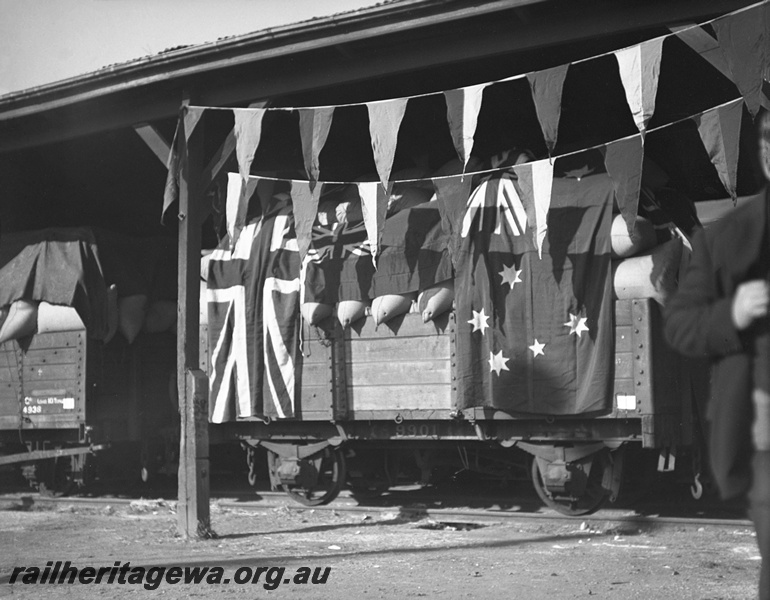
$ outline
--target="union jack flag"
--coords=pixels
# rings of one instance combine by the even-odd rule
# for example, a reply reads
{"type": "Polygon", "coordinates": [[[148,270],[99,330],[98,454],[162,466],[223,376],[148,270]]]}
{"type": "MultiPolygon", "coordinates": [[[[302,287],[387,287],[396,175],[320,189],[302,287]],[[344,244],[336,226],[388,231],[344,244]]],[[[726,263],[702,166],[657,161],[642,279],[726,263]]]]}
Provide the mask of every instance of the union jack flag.
{"type": "Polygon", "coordinates": [[[347,223],[337,224],[333,227],[317,226],[313,228],[313,242],[307,257],[304,281],[304,300],[330,304],[334,304],[341,300],[367,300],[386,294],[404,293],[421,290],[453,276],[448,251],[448,235],[441,229],[441,219],[437,203],[428,202],[399,212],[385,220],[376,271],[372,263],[370,247],[364,223],[353,224],[347,223]]]}
{"type": "Polygon", "coordinates": [[[297,359],[297,317],[299,310],[300,264],[290,207],[283,203],[245,226],[231,251],[227,237],[211,255],[208,280],[207,298],[209,321],[208,337],[210,352],[209,376],[210,388],[210,422],[217,423],[252,417],[290,418],[295,415],[295,367],[297,359]]]}
{"type": "Polygon", "coordinates": [[[343,222],[330,225],[315,225],[312,230],[312,243],[305,260],[305,269],[303,281],[304,300],[333,304],[341,300],[367,300],[371,279],[374,273],[372,264],[370,246],[364,222],[354,224],[343,222]]]}
{"type": "Polygon", "coordinates": [[[344,259],[352,255],[357,256],[371,256],[371,245],[366,235],[366,230],[363,222],[353,225],[335,222],[330,226],[318,225],[313,227],[312,234],[312,240],[313,244],[309,250],[308,255],[312,261],[317,262],[333,258],[340,258],[344,259]]]}

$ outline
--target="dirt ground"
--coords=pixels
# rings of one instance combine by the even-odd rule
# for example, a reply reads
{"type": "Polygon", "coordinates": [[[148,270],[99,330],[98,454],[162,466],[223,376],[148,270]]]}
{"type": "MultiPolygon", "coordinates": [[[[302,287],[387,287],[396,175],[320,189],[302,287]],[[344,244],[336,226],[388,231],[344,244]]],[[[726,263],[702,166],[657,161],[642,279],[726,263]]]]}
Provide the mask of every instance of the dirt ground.
{"type": "MultiPolygon", "coordinates": [[[[219,538],[187,543],[176,536],[174,504],[164,501],[135,501],[129,506],[85,507],[6,504],[0,511],[0,597],[27,598],[139,598],[146,594],[160,594],[169,599],[215,596],[224,599],[271,597],[313,599],[368,598],[500,598],[528,600],[552,600],[588,597],[622,599],[753,599],[760,562],[751,529],[712,526],[696,527],[674,526],[642,530],[635,525],[588,525],[585,521],[457,522],[405,518],[396,510],[383,514],[345,514],[327,510],[277,508],[243,510],[212,506],[212,524],[219,538]],[[64,584],[22,583],[36,577],[33,571],[18,573],[16,583],[9,583],[14,567],[39,567],[42,573],[47,561],[70,561],[74,567],[122,567],[129,561],[124,584],[106,582],[64,584]],[[160,571],[149,572],[150,567],[221,567],[220,583],[159,583],[155,592],[129,580],[139,566],[148,569],[144,582],[160,571]],[[324,584],[312,584],[312,577],[323,580],[326,566],[331,568],[324,584]],[[251,582],[260,567],[264,567],[256,584],[251,582]],[[298,582],[309,572],[308,583],[298,582]],[[235,582],[249,577],[249,584],[235,582]]],[[[208,571],[214,582],[218,572],[208,571]]]]}

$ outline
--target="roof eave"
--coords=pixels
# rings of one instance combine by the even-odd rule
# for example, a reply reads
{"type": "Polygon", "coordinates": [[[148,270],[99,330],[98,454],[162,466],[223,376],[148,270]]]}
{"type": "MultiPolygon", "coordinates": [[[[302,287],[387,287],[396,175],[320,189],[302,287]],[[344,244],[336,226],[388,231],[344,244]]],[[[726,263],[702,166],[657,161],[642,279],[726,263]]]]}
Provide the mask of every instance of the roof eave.
{"type": "Polygon", "coordinates": [[[173,50],[119,64],[112,65],[87,74],[0,96],[0,121],[27,116],[54,108],[156,83],[203,74],[222,68],[339,45],[363,39],[436,25],[546,1],[542,0],[492,0],[471,5],[455,0],[403,0],[394,3],[378,5],[348,13],[342,13],[197,45],[173,50]]]}

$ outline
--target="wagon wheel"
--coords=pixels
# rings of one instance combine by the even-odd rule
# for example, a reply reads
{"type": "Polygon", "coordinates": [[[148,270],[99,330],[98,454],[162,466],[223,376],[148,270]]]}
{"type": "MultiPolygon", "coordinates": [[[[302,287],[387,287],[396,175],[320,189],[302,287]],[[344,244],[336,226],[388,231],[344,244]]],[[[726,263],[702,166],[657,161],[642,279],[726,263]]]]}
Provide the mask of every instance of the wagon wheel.
{"type": "Polygon", "coordinates": [[[72,457],[68,456],[63,456],[38,462],[40,476],[38,480],[38,490],[41,495],[51,497],[58,497],[65,496],[72,492],[76,484],[76,480],[73,474],[72,462],[72,457]]]}
{"type": "MultiPolygon", "coordinates": [[[[314,458],[306,459],[314,464],[318,472],[318,478],[315,485],[309,489],[294,485],[282,484],[283,490],[293,499],[306,506],[315,506],[327,504],[335,499],[341,490],[346,480],[346,463],[344,455],[341,450],[335,448],[327,447],[314,458]]],[[[270,452],[271,460],[276,459],[270,452]]]]}
{"type": "Polygon", "coordinates": [[[608,465],[608,460],[604,452],[599,452],[594,457],[587,483],[582,495],[578,498],[570,497],[561,497],[552,493],[546,488],[537,460],[532,460],[531,477],[537,494],[546,505],[560,513],[569,516],[578,516],[590,514],[598,510],[607,498],[607,492],[602,485],[604,473],[608,465]]]}

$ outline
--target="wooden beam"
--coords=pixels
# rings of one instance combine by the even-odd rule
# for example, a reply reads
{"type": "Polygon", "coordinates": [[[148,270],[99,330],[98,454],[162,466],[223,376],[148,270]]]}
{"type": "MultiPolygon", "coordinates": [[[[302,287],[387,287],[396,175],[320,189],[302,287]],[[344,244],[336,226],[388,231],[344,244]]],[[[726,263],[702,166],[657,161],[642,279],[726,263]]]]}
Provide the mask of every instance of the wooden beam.
{"type": "Polygon", "coordinates": [[[183,128],[177,139],[180,161],[179,204],[178,286],[179,292],[177,323],[177,383],[180,401],[180,452],[178,486],[177,527],[180,536],[186,539],[212,538],[209,502],[210,477],[208,445],[208,386],[206,376],[199,368],[199,274],[200,270],[202,186],[200,181],[203,156],[203,134],[204,124],[200,122],[188,139],[183,128]]]}
{"type": "Polygon", "coordinates": [[[134,130],[161,162],[165,166],[167,166],[170,152],[170,145],[158,131],[150,123],[141,123],[133,126],[134,130]]]}

